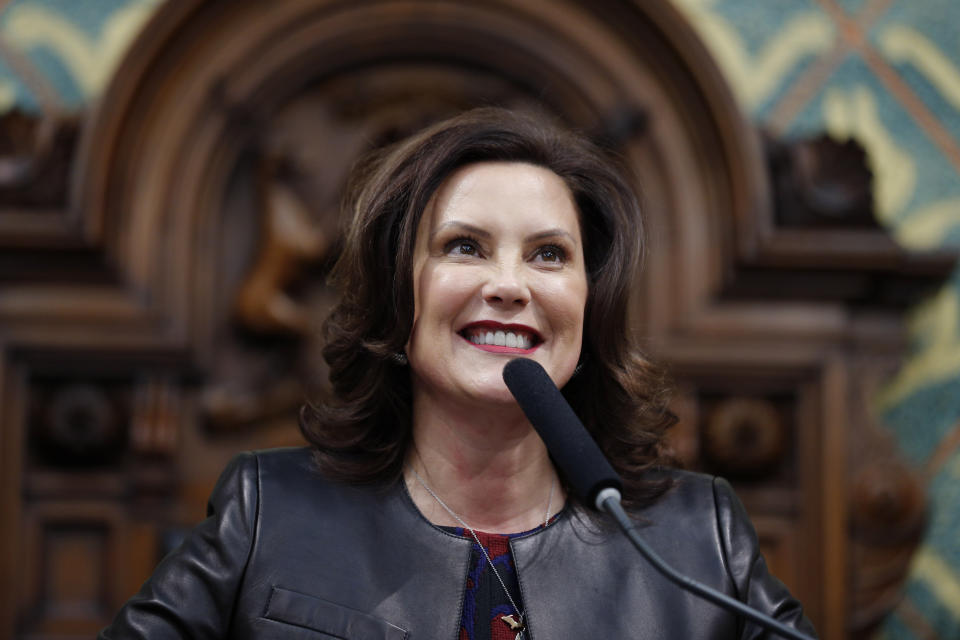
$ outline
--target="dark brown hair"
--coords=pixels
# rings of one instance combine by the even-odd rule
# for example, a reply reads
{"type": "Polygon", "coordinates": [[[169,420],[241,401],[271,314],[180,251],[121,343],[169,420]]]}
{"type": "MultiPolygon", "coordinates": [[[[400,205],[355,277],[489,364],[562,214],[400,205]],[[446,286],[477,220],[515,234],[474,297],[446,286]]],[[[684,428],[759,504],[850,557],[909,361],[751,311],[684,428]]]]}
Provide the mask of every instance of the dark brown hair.
{"type": "Polygon", "coordinates": [[[333,396],[301,411],[301,432],[314,447],[322,470],[328,477],[351,482],[384,482],[398,479],[411,438],[412,398],[409,368],[398,364],[394,355],[403,350],[411,332],[414,313],[413,254],[419,220],[434,192],[453,171],[468,164],[489,161],[526,162],[552,170],[568,185],[579,211],[589,289],[585,317],[581,369],[562,391],[625,482],[625,502],[635,507],[651,501],[665,486],[645,476],[644,471],[663,462],[660,444],[664,433],[674,420],[666,407],[667,387],[662,373],[632,345],[627,318],[629,294],[642,252],[643,228],[636,195],[609,158],[585,138],[546,123],[543,119],[495,108],[481,108],[434,125],[397,144],[369,155],[354,171],[346,192],[345,207],[350,220],[343,251],[331,275],[343,295],[324,325],[326,344],[323,354],[329,366],[333,396]]]}

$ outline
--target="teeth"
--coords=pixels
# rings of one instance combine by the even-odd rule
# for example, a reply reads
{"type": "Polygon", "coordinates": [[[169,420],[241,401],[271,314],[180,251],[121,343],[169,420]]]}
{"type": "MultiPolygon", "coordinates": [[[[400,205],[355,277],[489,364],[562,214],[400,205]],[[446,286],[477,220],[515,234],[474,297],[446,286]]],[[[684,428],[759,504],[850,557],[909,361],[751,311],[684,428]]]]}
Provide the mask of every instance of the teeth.
{"type": "Polygon", "coordinates": [[[482,345],[486,345],[505,346],[510,348],[529,349],[532,347],[533,340],[531,336],[521,333],[517,333],[510,331],[497,330],[499,331],[481,331],[474,333],[469,333],[468,338],[473,344],[482,345]]]}

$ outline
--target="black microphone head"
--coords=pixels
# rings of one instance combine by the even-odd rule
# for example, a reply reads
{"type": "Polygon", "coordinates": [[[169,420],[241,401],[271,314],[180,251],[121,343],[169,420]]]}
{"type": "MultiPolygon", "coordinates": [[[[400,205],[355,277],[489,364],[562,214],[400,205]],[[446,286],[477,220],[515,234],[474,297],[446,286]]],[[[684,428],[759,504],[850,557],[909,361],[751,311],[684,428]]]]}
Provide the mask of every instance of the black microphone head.
{"type": "Polygon", "coordinates": [[[544,442],[553,461],[561,471],[575,494],[588,505],[593,506],[597,493],[606,488],[623,489],[620,479],[591,436],[547,373],[539,363],[525,358],[518,358],[508,362],[503,371],[503,379],[525,414],[544,442]]]}

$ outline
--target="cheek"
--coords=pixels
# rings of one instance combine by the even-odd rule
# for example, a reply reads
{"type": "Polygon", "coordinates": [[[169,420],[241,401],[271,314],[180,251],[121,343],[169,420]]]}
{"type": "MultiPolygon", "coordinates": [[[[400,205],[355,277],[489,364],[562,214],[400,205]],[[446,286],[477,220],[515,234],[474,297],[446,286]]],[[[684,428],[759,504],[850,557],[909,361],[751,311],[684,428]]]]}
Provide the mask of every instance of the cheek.
{"type": "Polygon", "coordinates": [[[476,289],[475,280],[467,270],[463,269],[454,270],[445,268],[443,264],[424,268],[419,279],[415,294],[415,309],[414,314],[415,322],[419,320],[433,323],[453,319],[464,307],[476,289]]]}
{"type": "Polygon", "coordinates": [[[588,290],[585,279],[578,278],[554,283],[542,289],[543,294],[542,298],[544,307],[556,330],[576,333],[578,338],[582,332],[588,290]]]}

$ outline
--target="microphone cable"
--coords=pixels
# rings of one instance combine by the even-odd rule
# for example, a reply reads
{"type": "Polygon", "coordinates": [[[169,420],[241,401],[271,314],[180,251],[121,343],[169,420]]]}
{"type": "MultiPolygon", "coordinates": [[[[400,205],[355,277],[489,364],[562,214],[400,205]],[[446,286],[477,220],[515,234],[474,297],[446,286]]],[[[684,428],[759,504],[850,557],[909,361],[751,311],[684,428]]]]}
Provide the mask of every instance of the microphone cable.
{"type": "Polygon", "coordinates": [[[640,536],[635,525],[621,505],[621,480],[553,381],[539,363],[524,357],[509,361],[502,372],[504,381],[546,446],[555,464],[560,468],[573,491],[587,504],[600,511],[610,514],[639,553],[662,575],[683,589],[749,620],[781,636],[795,640],[814,640],[805,634],[731,597],[680,573],[668,565],[640,536]]]}

